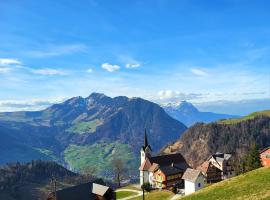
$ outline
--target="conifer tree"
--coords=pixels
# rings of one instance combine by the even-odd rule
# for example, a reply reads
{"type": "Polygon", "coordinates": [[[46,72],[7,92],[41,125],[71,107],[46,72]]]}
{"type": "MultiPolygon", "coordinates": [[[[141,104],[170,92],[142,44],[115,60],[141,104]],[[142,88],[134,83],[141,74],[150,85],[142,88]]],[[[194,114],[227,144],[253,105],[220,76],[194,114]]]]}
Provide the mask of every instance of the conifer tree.
{"type": "Polygon", "coordinates": [[[256,169],[261,167],[262,165],[261,166],[260,154],[259,152],[256,144],[253,144],[251,148],[244,161],[244,167],[246,172],[249,171],[256,169]]]}

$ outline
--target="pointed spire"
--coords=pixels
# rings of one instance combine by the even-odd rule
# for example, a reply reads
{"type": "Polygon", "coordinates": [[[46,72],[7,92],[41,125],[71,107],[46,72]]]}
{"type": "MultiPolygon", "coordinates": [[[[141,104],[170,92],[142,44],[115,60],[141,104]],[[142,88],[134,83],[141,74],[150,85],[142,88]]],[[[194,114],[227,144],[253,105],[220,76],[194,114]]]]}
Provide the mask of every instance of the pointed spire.
{"type": "Polygon", "coordinates": [[[149,149],[151,151],[152,151],[151,147],[148,143],[147,135],[146,128],[145,129],[144,142],[143,150],[146,151],[144,150],[149,149]]]}
{"type": "Polygon", "coordinates": [[[146,128],[145,129],[144,142],[144,147],[146,148],[148,145],[147,135],[146,128]]]}

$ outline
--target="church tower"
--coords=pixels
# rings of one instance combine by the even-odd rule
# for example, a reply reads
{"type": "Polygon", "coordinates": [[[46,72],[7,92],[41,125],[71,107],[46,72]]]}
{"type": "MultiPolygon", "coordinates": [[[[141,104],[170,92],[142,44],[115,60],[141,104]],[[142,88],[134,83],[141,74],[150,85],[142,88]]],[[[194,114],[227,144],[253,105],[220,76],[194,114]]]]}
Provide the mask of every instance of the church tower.
{"type": "Polygon", "coordinates": [[[148,143],[147,135],[146,130],[145,128],[144,140],[144,144],[141,149],[141,164],[146,160],[144,159],[151,157],[151,153],[152,151],[151,147],[148,143]]]}

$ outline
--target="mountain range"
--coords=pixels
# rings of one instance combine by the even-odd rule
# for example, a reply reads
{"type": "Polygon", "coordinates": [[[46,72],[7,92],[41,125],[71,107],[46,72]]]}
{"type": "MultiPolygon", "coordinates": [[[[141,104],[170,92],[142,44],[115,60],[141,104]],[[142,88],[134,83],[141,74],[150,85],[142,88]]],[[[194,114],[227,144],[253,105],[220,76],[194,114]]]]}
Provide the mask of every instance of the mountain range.
{"type": "Polygon", "coordinates": [[[116,157],[123,159],[131,169],[137,170],[139,161],[138,156],[140,147],[143,143],[143,134],[145,129],[147,130],[149,139],[154,151],[156,152],[165,145],[175,140],[187,129],[185,125],[169,116],[159,105],[140,98],[129,98],[122,96],[112,98],[103,94],[93,93],[86,98],[80,97],[76,97],[69,99],[62,103],[53,105],[42,111],[22,112],[8,112],[0,113],[0,148],[1,152],[0,163],[5,163],[15,161],[28,161],[33,159],[54,160],[74,170],[82,170],[86,167],[95,167],[98,174],[108,174],[111,167],[110,162],[116,157]]]}
{"type": "Polygon", "coordinates": [[[201,112],[192,104],[186,101],[183,101],[179,104],[171,104],[163,105],[164,110],[171,116],[179,121],[180,121],[189,127],[195,124],[195,123],[202,122],[207,123],[217,121],[222,119],[237,118],[241,116],[224,114],[220,114],[211,112],[201,112]]]}
{"type": "Polygon", "coordinates": [[[270,146],[270,110],[264,110],[266,111],[256,112],[242,118],[222,120],[206,124],[202,123],[198,123],[194,125],[182,134],[180,138],[173,143],[162,150],[164,153],[177,152],[181,152],[187,160],[189,164],[195,168],[199,165],[203,163],[210,155],[216,152],[220,152],[233,153],[233,154],[237,160],[241,160],[245,154],[249,151],[253,143],[256,143],[259,149],[262,149],[270,146]]]}

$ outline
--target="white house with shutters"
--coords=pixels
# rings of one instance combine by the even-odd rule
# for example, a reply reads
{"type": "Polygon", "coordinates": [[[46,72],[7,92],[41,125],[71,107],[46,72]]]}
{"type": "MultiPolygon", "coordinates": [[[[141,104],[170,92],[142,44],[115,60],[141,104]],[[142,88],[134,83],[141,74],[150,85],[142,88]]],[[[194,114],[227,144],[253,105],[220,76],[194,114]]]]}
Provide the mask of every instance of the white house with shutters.
{"type": "Polygon", "coordinates": [[[203,188],[204,186],[204,177],[201,171],[189,168],[188,168],[183,175],[182,179],[184,179],[184,185],[185,195],[187,195],[197,191],[203,188]]]}

